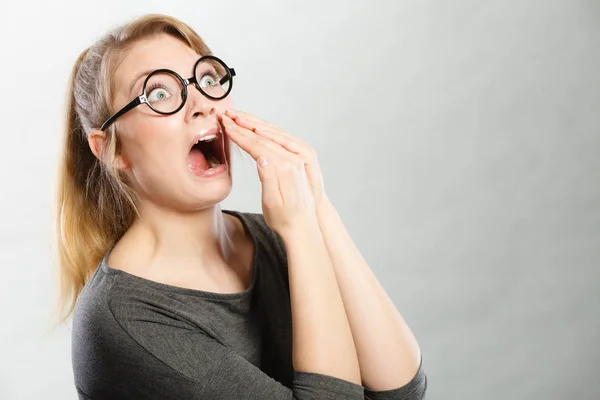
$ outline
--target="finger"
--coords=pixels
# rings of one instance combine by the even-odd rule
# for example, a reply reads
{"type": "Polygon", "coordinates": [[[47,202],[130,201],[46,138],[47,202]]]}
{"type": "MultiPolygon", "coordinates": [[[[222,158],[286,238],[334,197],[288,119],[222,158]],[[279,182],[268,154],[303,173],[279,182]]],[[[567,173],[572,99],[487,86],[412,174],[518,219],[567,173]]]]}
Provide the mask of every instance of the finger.
{"type": "Polygon", "coordinates": [[[224,127],[230,138],[253,157],[257,162],[258,173],[262,183],[263,193],[263,203],[267,206],[280,204],[281,201],[288,201],[295,196],[296,188],[299,178],[306,185],[306,179],[301,158],[287,151],[275,143],[259,136],[247,129],[238,126],[227,116],[222,117],[224,127]]]}
{"type": "Polygon", "coordinates": [[[223,115],[222,120],[226,132],[233,141],[253,158],[257,161],[260,154],[265,155],[269,153],[273,153],[280,157],[284,157],[290,153],[277,144],[267,139],[260,136],[246,128],[241,127],[233,122],[229,117],[223,115]]]}
{"type": "Polygon", "coordinates": [[[233,121],[238,125],[254,132],[255,133],[276,143],[293,153],[298,154],[308,153],[308,150],[305,144],[298,139],[278,129],[273,129],[268,126],[249,120],[244,117],[238,117],[233,121]]]}
{"type": "Polygon", "coordinates": [[[283,132],[266,127],[255,123],[247,119],[238,117],[234,120],[238,125],[252,131],[257,134],[274,142],[295,153],[301,152],[302,148],[291,136],[283,132]]]}
{"type": "Polygon", "coordinates": [[[276,143],[284,148],[289,151],[295,154],[302,155],[306,150],[304,145],[300,141],[288,136],[284,133],[278,131],[274,131],[269,129],[258,129],[258,128],[253,131],[258,135],[276,143]]]}
{"type": "Polygon", "coordinates": [[[309,155],[313,153],[312,148],[300,139],[273,125],[262,120],[254,115],[240,111],[235,110],[226,110],[226,113],[239,125],[251,130],[256,133],[272,140],[293,152],[297,154],[309,155]]]}
{"type": "Polygon", "coordinates": [[[234,110],[228,109],[230,110],[226,110],[227,115],[235,121],[237,122],[238,119],[245,119],[251,123],[255,124],[256,127],[282,131],[283,133],[283,130],[276,126],[253,115],[245,112],[234,110]]]}
{"type": "Polygon", "coordinates": [[[258,151],[259,140],[256,134],[236,125],[229,117],[223,115],[221,119],[225,132],[229,138],[243,150],[252,156],[256,160],[260,155],[258,151]]]}
{"type": "Polygon", "coordinates": [[[258,137],[254,133],[236,125],[229,117],[223,115],[221,119],[225,130],[230,139],[257,161],[257,171],[261,182],[263,205],[268,208],[277,207],[283,200],[280,189],[278,171],[276,165],[280,163],[280,156],[262,142],[266,141],[258,137]]]}
{"type": "Polygon", "coordinates": [[[257,163],[257,169],[262,188],[262,199],[263,207],[269,208],[275,208],[283,202],[283,197],[280,190],[278,177],[276,167],[275,167],[273,158],[266,156],[259,156],[257,163]]]}

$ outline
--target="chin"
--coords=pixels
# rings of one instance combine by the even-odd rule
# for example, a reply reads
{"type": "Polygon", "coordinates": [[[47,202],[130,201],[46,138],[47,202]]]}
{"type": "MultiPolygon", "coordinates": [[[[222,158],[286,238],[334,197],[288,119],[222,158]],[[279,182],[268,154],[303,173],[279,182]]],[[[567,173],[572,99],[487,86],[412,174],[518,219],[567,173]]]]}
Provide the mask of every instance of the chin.
{"type": "Polygon", "coordinates": [[[232,178],[227,170],[216,176],[208,177],[199,177],[187,168],[174,172],[161,176],[159,185],[159,179],[154,180],[150,183],[143,185],[147,190],[143,191],[143,197],[162,208],[170,209],[185,213],[197,211],[211,207],[221,202],[227,198],[231,192],[232,188],[232,178]],[[172,179],[168,179],[169,175],[172,179]]]}
{"type": "Polygon", "coordinates": [[[193,197],[194,209],[198,206],[205,208],[213,206],[222,202],[228,197],[232,189],[232,181],[229,174],[224,174],[221,178],[205,182],[201,185],[197,185],[193,190],[193,197]]]}

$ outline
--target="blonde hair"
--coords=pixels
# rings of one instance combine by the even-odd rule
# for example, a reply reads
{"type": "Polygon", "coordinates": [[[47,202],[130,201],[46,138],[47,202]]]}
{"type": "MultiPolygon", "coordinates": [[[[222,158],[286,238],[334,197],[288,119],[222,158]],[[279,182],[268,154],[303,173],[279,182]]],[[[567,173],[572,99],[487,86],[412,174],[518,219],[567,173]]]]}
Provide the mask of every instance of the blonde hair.
{"type": "Polygon", "coordinates": [[[212,54],[200,36],[188,25],[170,16],[152,14],[141,17],[110,32],[80,54],[73,67],[69,83],[61,163],[59,168],[56,216],[56,247],[58,267],[59,291],[57,301],[58,323],[64,323],[72,314],[76,301],[84,286],[106,252],[128,230],[137,214],[137,196],[116,165],[116,156],[119,152],[119,143],[115,123],[107,129],[101,153],[98,158],[91,151],[87,138],[92,130],[97,129],[114,112],[112,102],[114,86],[111,78],[126,52],[137,41],[161,34],[169,34],[183,41],[201,56],[212,54]]]}

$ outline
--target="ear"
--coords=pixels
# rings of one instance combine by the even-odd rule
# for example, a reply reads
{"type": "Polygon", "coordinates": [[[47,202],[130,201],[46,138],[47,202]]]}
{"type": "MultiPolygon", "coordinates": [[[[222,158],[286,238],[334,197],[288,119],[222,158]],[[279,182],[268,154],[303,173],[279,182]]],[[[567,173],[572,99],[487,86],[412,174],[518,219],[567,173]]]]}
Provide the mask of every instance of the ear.
{"type": "MultiPolygon", "coordinates": [[[[88,139],[88,143],[93,154],[102,162],[104,162],[103,157],[105,149],[104,147],[106,144],[106,136],[105,132],[95,129],[89,134],[88,139]]],[[[129,164],[122,155],[117,155],[117,167],[120,169],[124,169],[129,168],[129,164]]]]}

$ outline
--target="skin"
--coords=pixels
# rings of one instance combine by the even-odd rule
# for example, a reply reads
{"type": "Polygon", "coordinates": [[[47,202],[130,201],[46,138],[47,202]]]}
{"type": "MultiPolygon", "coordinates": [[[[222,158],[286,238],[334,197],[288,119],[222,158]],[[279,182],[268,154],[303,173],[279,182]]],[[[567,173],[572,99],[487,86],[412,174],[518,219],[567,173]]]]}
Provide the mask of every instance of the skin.
{"type": "Polygon", "coordinates": [[[359,360],[362,385],[374,390],[388,390],[404,386],[414,377],[420,364],[421,355],[419,346],[411,330],[358,250],[325,192],[322,177],[315,150],[300,139],[250,114],[239,111],[228,110],[224,119],[233,121],[246,132],[246,136],[234,141],[251,155],[258,137],[277,144],[283,149],[300,157],[304,164],[314,198],[319,228],[333,265],[337,281],[351,329],[359,360]]]}
{"type": "MultiPolygon", "coordinates": [[[[155,113],[147,106],[141,105],[120,117],[116,122],[121,148],[117,161],[140,198],[139,211],[141,215],[114,248],[108,260],[110,266],[145,278],[179,286],[224,293],[242,291],[250,281],[251,241],[246,236],[238,219],[221,214],[218,204],[230,193],[232,183],[230,173],[201,181],[188,170],[187,157],[191,140],[200,130],[218,126],[217,115],[231,105],[229,98],[218,101],[208,99],[192,86],[188,86],[187,104],[178,113],[166,116],[155,113]]],[[[187,78],[192,75],[192,69],[199,55],[181,41],[166,34],[137,42],[130,48],[114,74],[114,109],[118,110],[142,92],[143,78],[130,91],[130,87],[140,72],[161,68],[168,68],[187,78]]],[[[89,136],[90,149],[101,159],[104,132],[95,129],[89,136]]],[[[228,163],[230,158],[228,145],[226,149],[228,163]]]]}
{"type": "MultiPolygon", "coordinates": [[[[373,390],[389,390],[405,385],[416,373],[420,360],[419,346],[403,318],[359,252],[326,194],[315,151],[308,144],[280,129],[250,114],[232,110],[228,99],[213,102],[190,86],[186,106],[176,114],[165,117],[154,113],[148,107],[140,106],[126,114],[117,121],[122,147],[118,161],[142,199],[140,210],[142,216],[116,245],[109,258],[109,265],[149,279],[180,286],[225,293],[243,291],[249,284],[252,244],[237,219],[221,213],[218,205],[231,191],[231,175],[225,174],[199,183],[187,168],[185,152],[193,135],[201,128],[214,127],[220,120],[228,138],[257,160],[259,176],[263,185],[263,212],[270,227],[282,235],[288,251],[294,327],[294,369],[323,373],[362,384],[373,390]],[[317,297],[301,298],[295,293],[316,292],[317,297]],[[232,252],[225,237],[238,251],[232,252]],[[306,237],[317,238],[306,244],[306,237]]],[[[198,55],[183,43],[164,35],[139,42],[131,49],[115,73],[115,109],[122,107],[141,92],[141,81],[133,91],[126,90],[140,70],[169,68],[188,78],[198,55]]],[[[95,131],[89,136],[90,148],[99,157],[104,132],[95,131]]]]}

